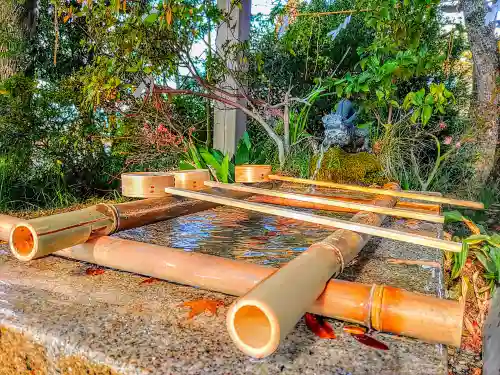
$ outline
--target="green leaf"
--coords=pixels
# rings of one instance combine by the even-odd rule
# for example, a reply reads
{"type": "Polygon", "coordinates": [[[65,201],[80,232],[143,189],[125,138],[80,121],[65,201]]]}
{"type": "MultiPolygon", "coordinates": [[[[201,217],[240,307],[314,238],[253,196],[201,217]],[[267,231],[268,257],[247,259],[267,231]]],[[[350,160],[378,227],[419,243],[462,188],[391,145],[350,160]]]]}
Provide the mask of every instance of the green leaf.
{"type": "Polygon", "coordinates": [[[430,119],[432,114],[432,107],[428,105],[424,105],[423,107],[422,114],[422,121],[423,125],[426,125],[430,119]]]}
{"type": "Polygon", "coordinates": [[[382,91],[378,90],[376,90],[376,95],[379,101],[382,101],[384,98],[384,93],[382,91]]]}
{"type": "Polygon", "coordinates": [[[159,13],[151,13],[145,18],[144,18],[143,22],[146,26],[150,26],[151,25],[158,19],[159,15],[159,13]]]}
{"type": "Polygon", "coordinates": [[[430,105],[434,104],[434,99],[432,95],[432,94],[428,93],[430,94],[427,94],[425,98],[425,102],[423,103],[430,105]]]}
{"type": "Polygon", "coordinates": [[[220,180],[225,183],[228,183],[229,181],[229,154],[226,154],[223,159],[220,171],[220,180]]]}
{"type": "Polygon", "coordinates": [[[418,120],[420,116],[421,110],[420,108],[416,108],[412,114],[411,118],[410,118],[413,123],[416,123],[418,120]]]}
{"type": "Polygon", "coordinates": [[[476,257],[484,267],[488,273],[495,273],[496,269],[495,270],[495,265],[493,261],[480,252],[476,252],[476,257]]]}
{"type": "Polygon", "coordinates": [[[445,223],[448,223],[459,222],[463,220],[463,216],[459,211],[453,210],[455,211],[445,211],[444,214],[445,223]]]}
{"type": "Polygon", "coordinates": [[[249,149],[246,144],[240,141],[239,146],[237,149],[235,156],[234,163],[237,165],[248,164],[249,162],[250,153],[249,149]]]}
{"type": "Polygon", "coordinates": [[[216,149],[210,149],[210,153],[212,154],[219,164],[223,164],[222,163],[224,156],[224,155],[220,150],[216,149]]]}
{"type": "Polygon", "coordinates": [[[180,161],[179,164],[179,169],[182,170],[191,170],[196,169],[196,167],[189,163],[185,161],[180,161]]]}
{"type": "Polygon", "coordinates": [[[136,66],[134,67],[128,67],[126,70],[126,72],[132,73],[136,73],[138,71],[138,67],[136,66]]]}
{"type": "Polygon", "coordinates": [[[215,171],[218,178],[221,179],[221,174],[222,176],[221,169],[221,165],[213,155],[206,149],[200,149],[200,154],[203,159],[207,165],[211,167],[215,171]]]}
{"type": "Polygon", "coordinates": [[[468,255],[469,247],[467,243],[463,242],[462,244],[462,248],[461,252],[457,253],[453,253],[453,257],[454,261],[453,264],[451,277],[454,279],[458,277],[465,264],[468,255]]]}
{"type": "Polygon", "coordinates": [[[250,150],[252,146],[251,143],[250,138],[248,132],[245,132],[243,135],[242,139],[244,144],[247,146],[248,150],[250,150]]]}
{"type": "Polygon", "coordinates": [[[494,246],[500,247],[500,234],[496,233],[495,233],[488,239],[488,243],[489,243],[494,246]]]}

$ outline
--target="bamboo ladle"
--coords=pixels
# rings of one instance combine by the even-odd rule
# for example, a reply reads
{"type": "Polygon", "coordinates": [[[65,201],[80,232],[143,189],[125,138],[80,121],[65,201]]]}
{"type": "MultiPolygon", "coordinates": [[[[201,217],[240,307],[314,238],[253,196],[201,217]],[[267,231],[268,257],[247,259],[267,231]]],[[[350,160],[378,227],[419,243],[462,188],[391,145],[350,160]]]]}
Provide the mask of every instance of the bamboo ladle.
{"type": "Polygon", "coordinates": [[[354,185],[342,184],[324,181],[305,179],[284,176],[274,175],[270,175],[267,177],[271,180],[281,181],[326,187],[346,190],[363,192],[367,193],[392,196],[417,200],[446,204],[465,207],[473,209],[485,209],[484,204],[480,202],[462,200],[444,197],[404,191],[396,191],[377,188],[373,188],[354,185]]]}
{"type": "Polygon", "coordinates": [[[441,215],[418,212],[403,209],[384,207],[368,204],[364,204],[306,195],[272,190],[253,187],[236,184],[228,184],[209,181],[205,181],[205,186],[227,190],[276,197],[296,200],[301,201],[321,204],[329,206],[340,207],[360,211],[365,211],[400,217],[422,220],[438,223],[444,223],[444,217],[441,215]]]}
{"type": "Polygon", "coordinates": [[[343,229],[365,234],[406,242],[453,252],[460,252],[463,244],[430,237],[407,233],[391,229],[376,227],[318,215],[310,214],[282,208],[256,203],[252,203],[224,197],[217,196],[200,192],[195,192],[173,188],[165,188],[166,192],[171,194],[199,200],[206,201],[272,215],[280,216],[335,228],[343,229]]]}

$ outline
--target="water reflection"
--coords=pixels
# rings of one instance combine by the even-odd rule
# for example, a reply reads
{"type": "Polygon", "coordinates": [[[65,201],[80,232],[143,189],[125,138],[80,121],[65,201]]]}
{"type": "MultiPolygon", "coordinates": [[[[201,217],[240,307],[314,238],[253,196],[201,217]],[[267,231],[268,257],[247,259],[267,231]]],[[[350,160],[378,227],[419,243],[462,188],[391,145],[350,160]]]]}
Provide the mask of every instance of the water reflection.
{"type": "MultiPolygon", "coordinates": [[[[333,231],[329,228],[286,218],[261,214],[230,207],[219,207],[214,209],[118,233],[119,237],[176,248],[243,260],[263,264],[278,265],[289,261],[313,243],[323,239],[333,231]]],[[[337,214],[334,216],[348,219],[351,215],[345,214],[341,215],[337,214]]]]}

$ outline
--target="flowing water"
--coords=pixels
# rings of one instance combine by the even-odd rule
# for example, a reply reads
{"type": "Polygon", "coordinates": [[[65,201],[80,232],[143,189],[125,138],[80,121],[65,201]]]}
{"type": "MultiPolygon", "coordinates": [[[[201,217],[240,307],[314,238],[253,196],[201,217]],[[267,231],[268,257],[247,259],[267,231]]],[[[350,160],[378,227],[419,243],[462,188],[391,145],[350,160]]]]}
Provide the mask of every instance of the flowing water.
{"type": "MultiPolygon", "coordinates": [[[[277,265],[288,262],[312,244],[323,239],[332,232],[330,228],[281,217],[262,214],[229,207],[219,207],[214,209],[122,232],[117,235],[122,238],[131,239],[189,251],[193,251],[230,258],[240,259],[261,264],[277,265]]],[[[334,214],[338,217],[349,218],[349,214],[334,214]]]]}

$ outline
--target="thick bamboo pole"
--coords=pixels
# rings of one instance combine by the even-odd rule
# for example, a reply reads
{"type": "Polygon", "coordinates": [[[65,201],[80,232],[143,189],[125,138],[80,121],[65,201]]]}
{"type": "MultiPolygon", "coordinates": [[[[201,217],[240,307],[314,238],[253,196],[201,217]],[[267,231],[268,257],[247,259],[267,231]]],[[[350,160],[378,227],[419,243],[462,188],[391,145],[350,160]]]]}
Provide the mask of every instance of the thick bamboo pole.
{"type": "MultiPolygon", "coordinates": [[[[166,197],[147,199],[119,204],[101,204],[81,210],[24,221],[0,214],[0,240],[9,241],[12,253],[20,260],[27,261],[38,258],[59,250],[85,242],[93,236],[109,234],[161,221],[210,209],[219,206],[215,203],[195,201],[166,196],[166,197]]],[[[239,198],[246,198],[251,194],[235,192],[232,196],[239,198]]],[[[223,194],[219,191],[213,191],[212,194],[223,194]]],[[[191,178],[188,183],[194,183],[191,178]]]]}
{"type": "Polygon", "coordinates": [[[329,206],[340,207],[357,211],[362,211],[373,212],[387,215],[429,221],[439,223],[444,223],[444,217],[441,215],[417,212],[390,207],[382,207],[370,204],[363,204],[319,197],[272,190],[253,187],[236,184],[227,184],[211,181],[205,181],[205,186],[226,190],[242,192],[253,194],[263,195],[281,198],[293,199],[298,201],[314,203],[329,206]]]}
{"type": "Polygon", "coordinates": [[[112,231],[114,223],[113,219],[109,217],[104,213],[99,210],[97,206],[93,206],[81,210],[28,220],[15,224],[10,231],[9,242],[12,253],[20,260],[27,261],[48,255],[53,252],[81,243],[85,242],[95,235],[107,235],[112,231]]]}
{"type": "MultiPolygon", "coordinates": [[[[262,358],[270,355],[277,349],[280,343],[293,328],[310,305],[322,294],[329,279],[333,276],[340,274],[345,266],[354,259],[370,238],[369,233],[357,233],[344,228],[336,231],[324,240],[312,245],[304,252],[261,283],[234,303],[229,309],[226,322],[229,334],[238,348],[246,354],[256,358],[262,358]]],[[[369,224],[375,227],[380,226],[386,216],[365,212],[361,212],[351,217],[350,224],[369,224]]],[[[396,204],[396,198],[382,195],[376,197],[375,201],[379,206],[391,207],[396,204]]],[[[400,187],[395,184],[389,184],[385,187],[396,190],[400,187]]]]}
{"type": "Polygon", "coordinates": [[[257,203],[253,203],[230,198],[221,197],[201,192],[195,192],[173,188],[166,188],[165,191],[173,195],[216,203],[272,215],[280,216],[335,228],[343,229],[365,234],[426,246],[448,251],[457,252],[461,251],[461,243],[448,241],[430,237],[407,233],[391,229],[382,228],[358,222],[352,222],[334,218],[311,214],[257,203]]]}
{"type": "MultiPolygon", "coordinates": [[[[141,200],[118,204],[106,204],[107,207],[114,212],[116,224],[116,229],[113,233],[142,226],[178,217],[195,213],[214,208],[220,205],[216,203],[203,201],[195,201],[178,197],[168,196],[161,198],[154,198],[141,200]]],[[[211,189],[206,189],[206,191],[216,195],[227,196],[234,198],[243,199],[249,197],[251,194],[240,192],[232,192],[229,194],[211,189]]],[[[259,185],[267,188],[270,184],[259,185]]]]}
{"type": "MultiPolygon", "coordinates": [[[[307,311],[329,317],[356,323],[388,332],[413,337],[432,343],[460,346],[462,328],[463,306],[458,302],[418,294],[391,287],[356,283],[331,279],[317,300],[312,302],[307,311]],[[382,294],[373,292],[382,289],[382,294]]],[[[209,255],[127,240],[114,237],[102,236],[77,246],[57,252],[55,255],[156,278],[237,296],[243,295],[276,272],[275,268],[209,255]]]]}
{"type": "Polygon", "coordinates": [[[384,189],[374,188],[352,185],[342,184],[325,181],[313,180],[275,175],[269,175],[269,180],[284,181],[303,184],[320,186],[368,193],[375,194],[392,196],[424,201],[434,202],[444,204],[467,207],[473,209],[484,209],[484,204],[480,202],[476,202],[456,199],[439,196],[422,194],[422,193],[407,192],[403,191],[395,191],[384,189]]]}
{"type": "Polygon", "coordinates": [[[13,226],[20,222],[21,220],[17,218],[11,216],[5,215],[1,215],[0,213],[0,241],[8,241],[9,239],[10,232],[13,226]]]}

